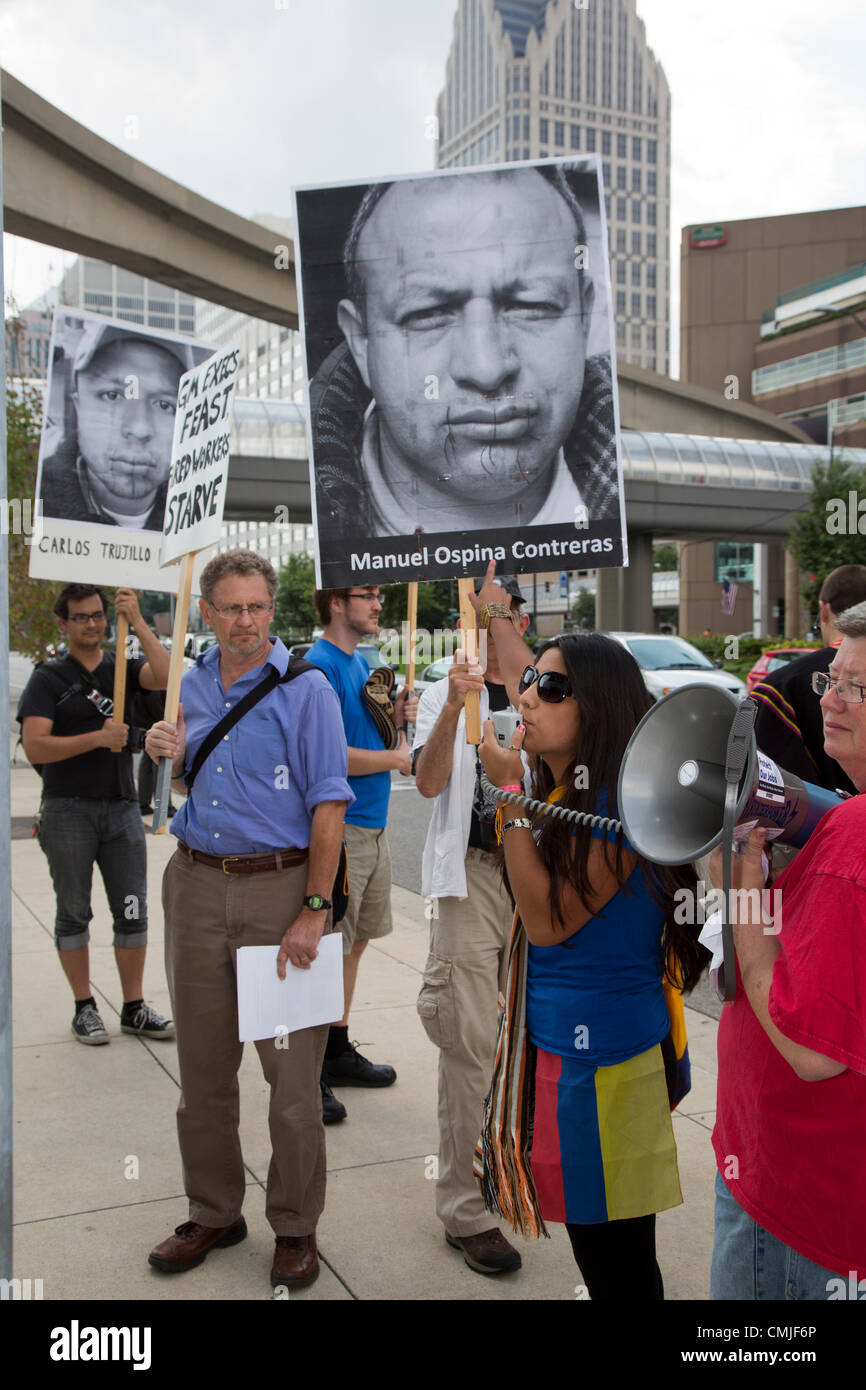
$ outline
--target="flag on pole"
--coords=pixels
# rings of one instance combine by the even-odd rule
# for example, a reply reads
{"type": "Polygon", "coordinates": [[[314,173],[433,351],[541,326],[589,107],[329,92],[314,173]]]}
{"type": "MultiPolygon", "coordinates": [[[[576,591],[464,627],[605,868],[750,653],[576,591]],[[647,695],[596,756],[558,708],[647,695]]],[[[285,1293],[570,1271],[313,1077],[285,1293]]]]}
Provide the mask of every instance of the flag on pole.
{"type": "Polygon", "coordinates": [[[732,616],[735,610],[738,591],[738,585],[726,578],[722,580],[722,590],[721,605],[723,613],[728,616],[732,616]]]}

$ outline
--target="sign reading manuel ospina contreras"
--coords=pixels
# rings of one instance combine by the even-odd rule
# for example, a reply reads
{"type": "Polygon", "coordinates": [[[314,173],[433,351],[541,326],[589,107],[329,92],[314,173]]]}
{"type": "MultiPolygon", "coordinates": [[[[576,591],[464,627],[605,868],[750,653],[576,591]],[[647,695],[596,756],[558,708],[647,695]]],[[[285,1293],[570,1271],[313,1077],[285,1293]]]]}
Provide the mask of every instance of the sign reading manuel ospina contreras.
{"type": "Polygon", "coordinates": [[[295,191],[297,283],[309,389],[308,434],[319,587],[481,575],[494,557],[507,573],[627,564],[624,499],[619,449],[613,324],[601,162],[591,157],[502,164],[295,191]]]}
{"type": "Polygon", "coordinates": [[[168,489],[163,527],[161,563],[166,565],[191,552],[202,550],[220,539],[229,468],[232,411],[241,349],[233,347],[219,350],[211,360],[184,374],[179,385],[168,489]]]}

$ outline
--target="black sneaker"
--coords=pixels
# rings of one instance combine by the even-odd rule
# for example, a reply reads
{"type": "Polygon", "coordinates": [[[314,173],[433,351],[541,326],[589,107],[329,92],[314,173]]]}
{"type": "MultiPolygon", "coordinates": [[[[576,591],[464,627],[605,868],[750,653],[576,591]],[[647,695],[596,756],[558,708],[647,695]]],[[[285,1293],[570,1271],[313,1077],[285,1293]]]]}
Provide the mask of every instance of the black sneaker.
{"type": "Polygon", "coordinates": [[[323,1120],[324,1125],[338,1123],[347,1117],[347,1109],[334,1095],[323,1079],[320,1080],[323,1120]]]}
{"type": "Polygon", "coordinates": [[[89,1045],[102,1045],[110,1042],[110,1037],[97,1010],[94,1005],[86,1004],[75,1016],[71,1025],[71,1030],[77,1041],[89,1045]]]}
{"type": "Polygon", "coordinates": [[[172,1021],[163,1018],[151,1008],[149,1004],[143,1002],[133,1014],[128,1016],[125,1010],[121,1016],[121,1031],[127,1033],[155,1039],[171,1040],[175,1038],[175,1029],[172,1021]]]}
{"type": "Polygon", "coordinates": [[[396,1081],[396,1070],[389,1065],[375,1065],[357,1051],[356,1043],[350,1043],[345,1051],[336,1058],[325,1058],[323,1066],[323,1077],[328,1086],[387,1087],[396,1081]]]}

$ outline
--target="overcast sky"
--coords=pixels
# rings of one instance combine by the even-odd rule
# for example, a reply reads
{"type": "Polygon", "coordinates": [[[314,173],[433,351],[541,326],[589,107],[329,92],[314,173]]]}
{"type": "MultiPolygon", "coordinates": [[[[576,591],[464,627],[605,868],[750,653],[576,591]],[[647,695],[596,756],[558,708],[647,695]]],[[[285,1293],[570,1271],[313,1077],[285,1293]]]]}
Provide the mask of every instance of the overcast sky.
{"type": "MultiPolygon", "coordinates": [[[[0,60],[7,71],[96,133],[190,188],[243,215],[289,215],[291,185],[419,171],[432,167],[433,150],[424,130],[443,80],[456,0],[65,0],[1,0],[0,60]]],[[[853,0],[638,0],[651,45],[663,63],[673,95],[673,260],[676,273],[681,226],[696,222],[866,204],[866,5],[853,0]]],[[[21,307],[48,287],[71,257],[16,238],[5,237],[6,290],[21,307]]]]}

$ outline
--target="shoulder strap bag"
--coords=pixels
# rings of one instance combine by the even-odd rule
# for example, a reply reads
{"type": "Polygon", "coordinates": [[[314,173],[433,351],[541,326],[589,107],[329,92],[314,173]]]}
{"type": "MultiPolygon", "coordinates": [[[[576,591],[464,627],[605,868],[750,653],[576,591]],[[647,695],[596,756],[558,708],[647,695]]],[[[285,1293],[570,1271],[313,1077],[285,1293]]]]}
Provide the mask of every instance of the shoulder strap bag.
{"type": "MultiPolygon", "coordinates": [[[[188,794],[191,790],[202,764],[234,725],[279,684],[286,684],[306,671],[319,669],[301,658],[291,657],[284,676],[280,676],[272,665],[260,682],[239,701],[210,731],[198,749],[190,769],[184,778],[188,794]]],[[[349,890],[346,847],[343,842],[335,881],[332,892],[332,920],[334,924],[343,919],[347,908],[349,890]]]]}

